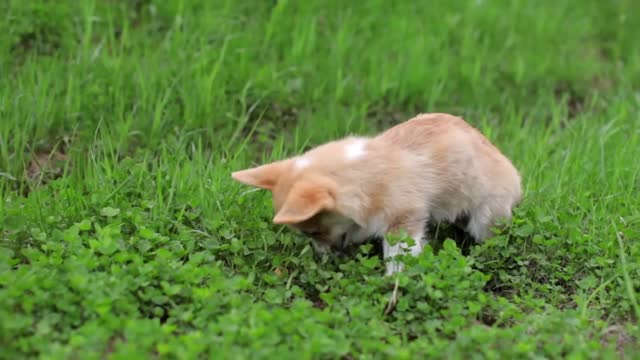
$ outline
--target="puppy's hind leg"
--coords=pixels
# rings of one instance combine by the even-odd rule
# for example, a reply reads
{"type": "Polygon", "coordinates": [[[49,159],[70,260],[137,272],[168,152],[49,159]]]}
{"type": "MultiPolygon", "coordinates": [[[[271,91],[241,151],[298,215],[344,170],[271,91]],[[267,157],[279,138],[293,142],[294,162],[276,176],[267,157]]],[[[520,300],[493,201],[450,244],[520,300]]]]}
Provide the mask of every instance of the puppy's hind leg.
{"type": "Polygon", "coordinates": [[[484,207],[470,212],[470,217],[466,229],[469,234],[473,237],[476,243],[482,243],[487,238],[493,235],[492,228],[497,225],[498,220],[509,220],[511,217],[511,211],[505,208],[501,208],[494,211],[488,207],[484,207]]]}

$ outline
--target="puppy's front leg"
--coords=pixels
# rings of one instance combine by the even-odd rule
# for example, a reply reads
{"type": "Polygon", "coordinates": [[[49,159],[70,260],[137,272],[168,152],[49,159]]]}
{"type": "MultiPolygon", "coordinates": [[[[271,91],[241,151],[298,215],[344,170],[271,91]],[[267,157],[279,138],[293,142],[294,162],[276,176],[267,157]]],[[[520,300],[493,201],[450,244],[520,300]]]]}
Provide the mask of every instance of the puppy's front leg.
{"type": "MultiPolygon", "coordinates": [[[[408,247],[411,256],[416,256],[421,253],[426,242],[424,231],[424,227],[420,227],[419,229],[414,229],[409,233],[414,241],[413,245],[409,247],[404,243],[397,243],[391,246],[385,238],[383,241],[383,256],[385,260],[390,259],[405,252],[408,247]]],[[[389,276],[395,273],[403,270],[404,266],[401,262],[393,260],[386,263],[386,268],[385,275],[389,276]]]]}
{"type": "MultiPolygon", "coordinates": [[[[397,243],[391,246],[385,238],[383,241],[383,256],[385,260],[389,259],[401,254],[404,246],[404,244],[397,243]]],[[[403,270],[403,264],[398,261],[393,260],[385,263],[386,267],[385,276],[389,276],[395,273],[403,270]]]]}
{"type": "MultiPolygon", "coordinates": [[[[410,246],[404,243],[397,243],[394,245],[389,244],[386,238],[383,241],[383,251],[384,259],[387,260],[386,267],[385,276],[390,276],[404,270],[404,264],[392,258],[403,253],[408,248],[412,256],[417,256],[422,252],[426,242],[425,234],[426,222],[424,221],[415,221],[409,224],[405,223],[401,226],[391,229],[390,233],[395,233],[399,229],[405,229],[415,242],[410,246]]],[[[385,309],[383,314],[388,315],[394,310],[398,300],[399,279],[396,277],[393,291],[385,309]]]]}

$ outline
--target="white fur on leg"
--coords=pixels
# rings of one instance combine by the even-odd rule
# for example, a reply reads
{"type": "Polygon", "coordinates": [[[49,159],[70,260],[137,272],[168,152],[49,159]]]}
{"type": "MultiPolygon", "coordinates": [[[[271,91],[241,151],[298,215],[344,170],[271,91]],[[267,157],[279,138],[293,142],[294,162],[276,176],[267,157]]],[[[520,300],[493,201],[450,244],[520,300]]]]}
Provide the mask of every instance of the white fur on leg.
{"type": "MultiPolygon", "coordinates": [[[[384,259],[389,259],[401,254],[407,250],[407,245],[404,243],[397,243],[391,246],[385,239],[383,242],[383,255],[384,259]]],[[[418,256],[422,251],[426,243],[423,230],[410,235],[414,240],[414,244],[409,247],[409,253],[413,256],[418,256]]],[[[399,261],[392,260],[386,263],[386,267],[385,276],[389,276],[395,273],[403,271],[405,265],[399,261]]]]}
{"type": "MultiPolygon", "coordinates": [[[[386,239],[383,242],[383,255],[384,259],[389,259],[401,254],[403,249],[400,243],[397,243],[393,245],[389,244],[386,239]]],[[[403,265],[401,262],[392,260],[386,263],[386,268],[385,275],[389,276],[395,273],[403,270],[403,265]]]]}
{"type": "Polygon", "coordinates": [[[414,243],[410,248],[410,252],[412,256],[418,256],[423,250],[424,246],[426,242],[425,236],[423,231],[422,230],[412,234],[412,239],[414,239],[414,243]]]}

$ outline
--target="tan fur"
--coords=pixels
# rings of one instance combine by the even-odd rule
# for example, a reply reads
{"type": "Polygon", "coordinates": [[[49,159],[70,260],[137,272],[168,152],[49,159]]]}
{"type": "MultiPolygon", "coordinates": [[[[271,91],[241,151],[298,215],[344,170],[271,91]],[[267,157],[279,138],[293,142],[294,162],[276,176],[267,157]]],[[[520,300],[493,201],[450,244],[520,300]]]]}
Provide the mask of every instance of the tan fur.
{"type": "MultiPolygon", "coordinates": [[[[420,114],[372,138],[350,137],[321,145],[298,157],[233,173],[234,179],[246,184],[270,190],[273,195],[275,211],[274,222],[297,228],[310,236],[317,251],[338,250],[350,244],[358,244],[373,236],[381,236],[404,229],[417,241],[410,249],[412,254],[418,255],[426,241],[424,231],[427,222],[454,221],[461,216],[468,215],[470,219],[465,229],[479,242],[491,235],[491,228],[500,219],[510,220],[512,210],[521,200],[521,182],[519,174],[510,161],[477,130],[460,118],[447,114],[420,114]]],[[[401,245],[391,246],[385,241],[385,257],[393,257],[405,250],[401,245]]],[[[402,269],[401,264],[389,263],[387,275],[402,269]]]]}

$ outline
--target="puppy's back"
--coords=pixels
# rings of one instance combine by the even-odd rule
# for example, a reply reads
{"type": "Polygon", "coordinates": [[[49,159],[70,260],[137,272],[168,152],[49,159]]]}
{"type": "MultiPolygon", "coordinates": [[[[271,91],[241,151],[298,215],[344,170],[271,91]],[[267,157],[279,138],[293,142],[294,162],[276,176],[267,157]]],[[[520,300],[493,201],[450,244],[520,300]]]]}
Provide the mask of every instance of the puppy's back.
{"type": "Polygon", "coordinates": [[[376,139],[395,147],[401,148],[422,160],[416,167],[422,167],[425,172],[434,174],[439,181],[444,196],[462,196],[479,201],[486,201],[488,197],[497,196],[514,207],[521,199],[521,181],[520,176],[510,160],[478,130],[459,117],[442,113],[430,113],[419,115],[380,134],[376,139]]]}

